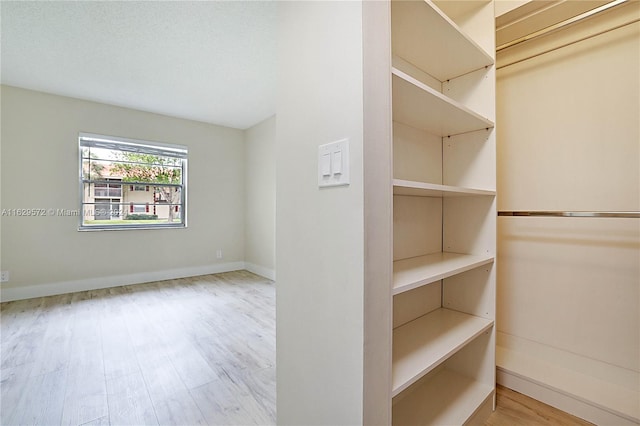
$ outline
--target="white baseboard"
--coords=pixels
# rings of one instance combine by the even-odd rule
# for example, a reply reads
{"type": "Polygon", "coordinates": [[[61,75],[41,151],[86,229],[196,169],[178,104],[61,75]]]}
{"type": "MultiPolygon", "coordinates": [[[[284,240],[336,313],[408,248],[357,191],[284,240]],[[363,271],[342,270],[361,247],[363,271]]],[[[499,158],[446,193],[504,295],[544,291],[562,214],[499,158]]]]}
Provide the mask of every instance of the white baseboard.
{"type": "Polygon", "coordinates": [[[598,360],[509,334],[498,332],[496,352],[497,374],[497,382],[502,385],[593,423],[605,426],[640,425],[640,390],[638,386],[640,379],[638,372],[598,360]]]}
{"type": "Polygon", "coordinates": [[[634,421],[628,418],[620,416],[588,402],[586,402],[575,396],[546,386],[532,379],[498,367],[497,370],[497,383],[508,388],[518,392],[580,418],[600,426],[638,426],[640,423],[634,421]]]}
{"type": "Polygon", "coordinates": [[[249,262],[245,262],[245,269],[253,273],[269,279],[275,281],[276,277],[275,270],[258,265],[249,262]]]}
{"type": "Polygon", "coordinates": [[[99,289],[158,281],[204,275],[245,269],[245,261],[174,269],[133,274],[112,276],[43,284],[17,287],[0,288],[0,301],[4,302],[18,300],[63,294],[75,292],[99,289]]]}

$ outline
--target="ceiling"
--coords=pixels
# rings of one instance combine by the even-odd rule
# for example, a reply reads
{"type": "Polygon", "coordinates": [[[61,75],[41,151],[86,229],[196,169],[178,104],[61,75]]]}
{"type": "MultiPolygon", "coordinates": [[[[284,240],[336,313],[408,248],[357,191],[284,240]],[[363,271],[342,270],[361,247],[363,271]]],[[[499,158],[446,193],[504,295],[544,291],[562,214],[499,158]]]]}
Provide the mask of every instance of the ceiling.
{"type": "Polygon", "coordinates": [[[16,2],[3,0],[0,4],[1,22],[1,80],[3,84],[232,127],[246,129],[275,113],[276,57],[276,1],[173,1],[169,2],[131,1],[16,2]]]}

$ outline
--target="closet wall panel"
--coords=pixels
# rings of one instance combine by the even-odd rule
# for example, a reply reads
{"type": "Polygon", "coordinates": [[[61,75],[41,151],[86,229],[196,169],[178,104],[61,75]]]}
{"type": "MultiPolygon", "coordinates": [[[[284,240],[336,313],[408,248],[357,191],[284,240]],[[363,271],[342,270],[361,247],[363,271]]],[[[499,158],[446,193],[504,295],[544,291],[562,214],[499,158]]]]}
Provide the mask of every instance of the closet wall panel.
{"type": "MultiPolygon", "coordinates": [[[[564,403],[561,408],[601,424],[635,424],[640,417],[640,219],[598,218],[500,217],[498,221],[498,380],[508,380],[500,371],[519,375],[522,391],[546,388],[579,401],[575,405],[564,403]],[[583,402],[595,409],[580,409],[583,402]]],[[[591,28],[606,28],[607,21],[636,20],[640,15],[640,3],[633,2],[596,18],[498,54],[497,91],[498,151],[498,211],[640,211],[640,24],[636,22],[600,35],[506,67],[512,58],[520,59],[540,52],[546,46],[559,45],[591,28]]],[[[559,402],[551,397],[546,402],[559,402]]]]}

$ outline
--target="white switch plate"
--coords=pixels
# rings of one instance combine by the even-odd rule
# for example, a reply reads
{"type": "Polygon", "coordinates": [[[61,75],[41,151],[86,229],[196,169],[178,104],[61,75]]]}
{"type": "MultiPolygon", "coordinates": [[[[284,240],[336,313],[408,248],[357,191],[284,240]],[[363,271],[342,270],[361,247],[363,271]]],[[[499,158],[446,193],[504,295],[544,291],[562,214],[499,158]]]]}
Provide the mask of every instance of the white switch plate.
{"type": "Polygon", "coordinates": [[[0,282],[8,282],[9,280],[10,275],[8,270],[6,271],[1,271],[0,276],[0,282]]]}
{"type": "Polygon", "coordinates": [[[338,141],[318,146],[318,187],[324,187],[350,185],[350,180],[349,147],[349,143],[348,139],[344,139],[338,141]],[[327,166],[329,166],[330,173],[327,175],[327,166]],[[329,165],[327,165],[327,159],[329,159],[329,165]]]}

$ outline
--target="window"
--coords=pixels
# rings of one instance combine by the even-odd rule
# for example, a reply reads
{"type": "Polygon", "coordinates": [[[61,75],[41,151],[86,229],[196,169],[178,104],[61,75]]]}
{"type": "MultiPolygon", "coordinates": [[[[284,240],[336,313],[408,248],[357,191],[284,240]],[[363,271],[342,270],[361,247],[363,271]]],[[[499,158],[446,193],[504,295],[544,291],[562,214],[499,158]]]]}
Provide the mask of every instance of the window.
{"type": "Polygon", "coordinates": [[[172,145],[113,137],[81,133],[79,137],[80,165],[80,187],[81,199],[80,230],[159,228],[186,228],[186,181],[188,148],[181,145],[172,145]]]}
{"type": "Polygon", "coordinates": [[[115,184],[110,182],[121,182],[121,179],[107,178],[105,183],[94,183],[94,191],[96,197],[114,197],[118,198],[122,197],[122,188],[121,184],[115,184]]]}

